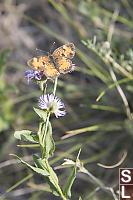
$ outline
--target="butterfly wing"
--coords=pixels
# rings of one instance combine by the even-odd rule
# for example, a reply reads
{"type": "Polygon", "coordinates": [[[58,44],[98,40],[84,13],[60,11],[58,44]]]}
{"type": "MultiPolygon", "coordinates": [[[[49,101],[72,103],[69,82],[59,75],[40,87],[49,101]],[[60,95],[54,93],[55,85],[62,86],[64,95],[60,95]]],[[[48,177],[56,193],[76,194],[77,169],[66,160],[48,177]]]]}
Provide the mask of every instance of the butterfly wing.
{"type": "Polygon", "coordinates": [[[71,71],[72,67],[72,63],[70,59],[72,59],[74,57],[75,53],[75,47],[73,43],[68,43],[58,48],[54,51],[52,55],[48,56],[35,57],[29,60],[27,64],[33,69],[39,71],[44,71],[46,77],[52,79],[56,78],[61,73],[67,73],[71,71]]]}
{"type": "Polygon", "coordinates": [[[55,63],[59,71],[59,72],[64,74],[70,72],[72,69],[72,64],[71,60],[65,57],[58,57],[55,59],[55,63]]]}
{"type": "Polygon", "coordinates": [[[39,71],[43,71],[44,67],[44,63],[42,62],[42,58],[44,57],[34,57],[27,62],[28,66],[35,70],[39,71]]]}
{"type": "Polygon", "coordinates": [[[44,58],[43,56],[43,60],[42,58],[44,65],[44,73],[47,78],[52,79],[57,78],[55,77],[59,76],[60,73],[59,72],[55,67],[53,63],[50,59],[49,56],[45,56],[44,58]]]}
{"type": "Polygon", "coordinates": [[[28,65],[33,69],[39,71],[44,71],[45,76],[50,79],[52,79],[56,78],[59,74],[59,73],[56,68],[55,68],[53,63],[51,61],[49,57],[50,56],[43,56],[41,57],[35,57],[28,61],[28,65]]]}
{"type": "Polygon", "coordinates": [[[52,56],[55,58],[61,57],[61,56],[65,57],[69,59],[72,59],[74,57],[75,53],[75,47],[73,43],[69,43],[67,44],[66,44],[58,48],[53,52],[52,56]]]}

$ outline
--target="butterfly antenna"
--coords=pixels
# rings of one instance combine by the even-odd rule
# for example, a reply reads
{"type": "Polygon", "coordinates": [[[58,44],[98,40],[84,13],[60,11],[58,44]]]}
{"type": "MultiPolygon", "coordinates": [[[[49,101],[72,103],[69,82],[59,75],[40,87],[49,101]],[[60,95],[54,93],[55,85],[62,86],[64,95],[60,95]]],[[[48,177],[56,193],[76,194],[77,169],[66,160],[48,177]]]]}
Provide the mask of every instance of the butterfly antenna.
{"type": "Polygon", "coordinates": [[[37,48],[34,50],[39,51],[44,53],[48,53],[47,54],[49,53],[45,51],[37,48]]]}
{"type": "Polygon", "coordinates": [[[53,42],[50,48],[50,54],[52,54],[52,51],[56,43],[57,42],[53,42]]]}

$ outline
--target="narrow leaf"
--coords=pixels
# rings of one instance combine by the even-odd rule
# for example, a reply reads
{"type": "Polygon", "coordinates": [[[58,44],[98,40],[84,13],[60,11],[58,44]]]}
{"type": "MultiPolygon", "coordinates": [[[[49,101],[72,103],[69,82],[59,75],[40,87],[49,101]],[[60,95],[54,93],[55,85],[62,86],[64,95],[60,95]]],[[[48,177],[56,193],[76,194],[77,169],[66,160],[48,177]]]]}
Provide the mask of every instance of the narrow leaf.
{"type": "Polygon", "coordinates": [[[58,178],[56,174],[52,168],[50,167],[48,163],[46,164],[47,160],[45,159],[43,160],[47,166],[49,171],[50,175],[51,176],[47,177],[46,176],[47,182],[50,186],[50,188],[53,194],[57,196],[60,196],[60,194],[58,190],[58,187],[57,187],[59,180],[58,182],[58,178]]]}
{"type": "Polygon", "coordinates": [[[48,177],[49,176],[49,172],[46,170],[35,167],[34,167],[21,159],[21,158],[14,154],[9,154],[15,157],[20,160],[21,163],[25,165],[30,169],[35,172],[43,176],[48,177]]]}
{"type": "MultiPolygon", "coordinates": [[[[45,137],[44,148],[44,157],[48,159],[48,158],[52,156],[55,149],[55,145],[54,141],[52,137],[52,127],[50,122],[49,121],[47,132],[45,137]]],[[[45,131],[45,126],[44,124],[43,131],[45,131]]]]}
{"type": "Polygon", "coordinates": [[[33,157],[36,167],[47,170],[49,172],[49,176],[52,176],[50,177],[49,177],[51,182],[52,183],[56,182],[58,185],[58,178],[56,174],[52,168],[51,168],[49,164],[46,163],[46,159],[42,159],[37,156],[38,155],[33,155],[33,157]]]}
{"type": "Polygon", "coordinates": [[[81,151],[81,150],[80,148],[77,156],[76,161],[76,162],[70,175],[67,181],[65,188],[64,193],[66,197],[71,198],[71,188],[74,181],[76,177],[76,171],[77,167],[79,164],[79,158],[81,151]]]}
{"type": "Polygon", "coordinates": [[[45,163],[46,162],[42,160],[44,159],[39,158],[38,156],[34,154],[33,156],[34,162],[36,166],[37,167],[42,169],[46,169],[48,171],[47,167],[45,163]]]}
{"type": "Polygon", "coordinates": [[[32,132],[33,131],[27,130],[23,130],[21,131],[15,131],[14,136],[16,138],[23,141],[28,141],[34,143],[39,143],[38,135],[37,134],[32,132]]]}
{"type": "Polygon", "coordinates": [[[40,109],[33,107],[34,110],[39,116],[41,118],[45,121],[46,121],[47,115],[48,114],[44,111],[40,109]]]}
{"type": "Polygon", "coordinates": [[[75,165],[72,171],[72,172],[69,177],[67,181],[66,186],[64,192],[65,196],[69,198],[71,198],[71,188],[74,181],[76,177],[76,165],[75,165]]]}
{"type": "Polygon", "coordinates": [[[49,176],[44,178],[46,179],[46,180],[50,187],[51,191],[54,195],[59,196],[58,188],[56,186],[57,183],[58,185],[58,178],[56,174],[53,170],[48,164],[47,166],[46,159],[42,159],[35,155],[33,155],[34,162],[36,166],[37,167],[42,169],[47,170],[47,171],[49,174],[49,176]],[[55,183],[56,182],[56,185],[55,183]]]}

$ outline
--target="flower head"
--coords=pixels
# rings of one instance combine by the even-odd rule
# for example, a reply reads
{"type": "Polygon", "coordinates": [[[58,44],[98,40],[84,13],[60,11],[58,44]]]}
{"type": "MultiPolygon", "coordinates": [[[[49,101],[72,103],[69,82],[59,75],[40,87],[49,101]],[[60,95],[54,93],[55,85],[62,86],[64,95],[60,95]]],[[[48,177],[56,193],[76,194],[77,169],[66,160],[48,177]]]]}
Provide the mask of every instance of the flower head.
{"type": "Polygon", "coordinates": [[[32,79],[38,80],[41,80],[44,75],[44,72],[43,71],[29,70],[25,72],[25,78],[29,79],[28,80],[28,84],[32,79]]]}
{"type": "Polygon", "coordinates": [[[46,95],[42,95],[39,99],[39,103],[38,104],[41,109],[45,109],[46,111],[50,113],[54,113],[56,117],[57,118],[61,116],[64,116],[66,114],[65,107],[60,98],[59,98],[56,96],[55,98],[53,94],[44,94],[46,95]],[[60,110],[61,109],[63,110],[60,110]]]}

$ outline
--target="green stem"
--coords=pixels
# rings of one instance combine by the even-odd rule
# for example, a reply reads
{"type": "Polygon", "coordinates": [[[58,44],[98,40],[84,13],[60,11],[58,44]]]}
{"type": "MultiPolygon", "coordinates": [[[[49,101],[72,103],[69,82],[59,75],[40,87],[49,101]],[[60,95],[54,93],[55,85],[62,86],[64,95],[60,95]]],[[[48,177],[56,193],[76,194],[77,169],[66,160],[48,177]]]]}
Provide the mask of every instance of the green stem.
{"type": "Polygon", "coordinates": [[[43,141],[42,142],[43,148],[42,159],[44,159],[44,154],[45,150],[44,152],[45,148],[44,150],[45,143],[44,145],[45,141],[45,140],[47,132],[48,126],[50,116],[50,112],[49,114],[48,112],[45,125],[45,131],[43,137],[43,141]]]}
{"type": "Polygon", "coordinates": [[[40,83],[40,87],[43,95],[46,93],[47,85],[47,78],[45,81],[41,81],[40,83]],[[44,84],[46,84],[45,86],[44,88],[44,84]]]}
{"type": "Polygon", "coordinates": [[[58,190],[63,200],[67,200],[62,191],[60,187],[54,178],[54,177],[51,172],[50,167],[50,166],[47,159],[45,161],[49,172],[51,177],[52,177],[52,179],[58,190]]]}
{"type": "Polygon", "coordinates": [[[43,146],[42,141],[41,128],[42,130],[42,122],[40,122],[39,127],[38,135],[39,137],[39,141],[41,149],[42,149],[43,146]]]}
{"type": "MultiPolygon", "coordinates": [[[[43,141],[42,142],[43,148],[42,159],[44,159],[44,155],[45,151],[44,152],[45,148],[44,150],[45,143],[44,145],[45,141],[45,140],[47,132],[48,126],[50,116],[50,112],[49,114],[48,112],[45,125],[45,131],[43,137],[43,141]]],[[[55,98],[55,96],[57,86],[57,82],[58,78],[57,76],[54,83],[54,87],[53,94],[55,98]]],[[[41,85],[41,89],[44,95],[44,89],[42,85],[43,85],[41,81],[40,87],[41,85]]]]}
{"type": "Polygon", "coordinates": [[[44,92],[44,88],[43,81],[40,82],[40,87],[43,95],[44,92]]]}
{"type": "Polygon", "coordinates": [[[45,85],[44,94],[46,94],[47,86],[47,82],[46,80],[45,85]]]}
{"type": "Polygon", "coordinates": [[[53,94],[55,98],[55,96],[57,86],[57,82],[58,78],[57,76],[54,83],[54,87],[53,94]]]}

